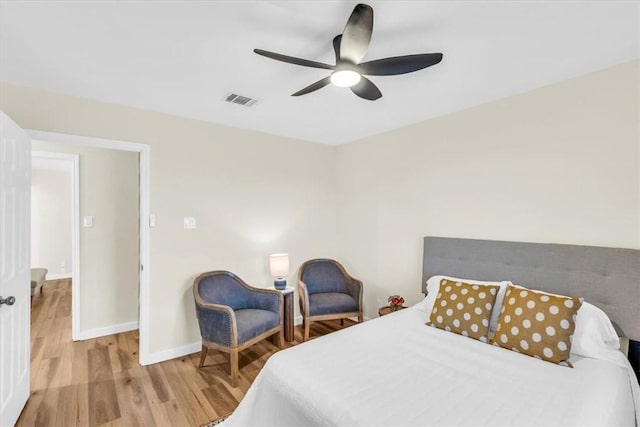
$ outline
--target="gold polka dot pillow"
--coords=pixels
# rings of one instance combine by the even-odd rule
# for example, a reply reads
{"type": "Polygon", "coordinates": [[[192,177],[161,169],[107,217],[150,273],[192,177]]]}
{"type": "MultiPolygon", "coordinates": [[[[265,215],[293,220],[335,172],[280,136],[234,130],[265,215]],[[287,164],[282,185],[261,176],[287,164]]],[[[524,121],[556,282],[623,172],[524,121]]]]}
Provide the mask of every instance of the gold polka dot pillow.
{"type": "Polygon", "coordinates": [[[569,361],[571,346],[570,338],[575,329],[575,321],[578,310],[582,304],[581,299],[551,294],[540,291],[509,285],[505,297],[497,329],[490,342],[495,345],[554,363],[572,367],[569,361]]]}
{"type": "Polygon", "coordinates": [[[486,342],[489,329],[489,323],[499,286],[470,284],[458,281],[443,279],[440,284],[439,290],[427,325],[486,342]]]}

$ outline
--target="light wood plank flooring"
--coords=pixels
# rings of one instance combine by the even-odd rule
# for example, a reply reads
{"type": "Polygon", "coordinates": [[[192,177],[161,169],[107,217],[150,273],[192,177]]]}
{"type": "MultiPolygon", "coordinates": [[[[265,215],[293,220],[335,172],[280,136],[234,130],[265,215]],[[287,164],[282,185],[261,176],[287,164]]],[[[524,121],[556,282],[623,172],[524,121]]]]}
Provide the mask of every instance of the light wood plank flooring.
{"type": "MultiPolygon", "coordinates": [[[[268,339],[240,353],[240,372],[238,389],[229,386],[229,360],[226,354],[210,351],[204,369],[197,369],[199,352],[181,358],[143,367],[138,364],[138,332],[134,331],[78,342],[71,341],[71,280],[59,280],[45,282],[43,293],[35,296],[32,305],[31,396],[18,421],[17,426],[92,426],[97,425],[120,426],[200,426],[233,411],[268,358],[278,350],[268,339]]],[[[341,328],[339,321],[311,323],[311,338],[326,334],[341,328]]],[[[295,341],[286,346],[296,345],[302,341],[302,331],[295,327],[295,341]]],[[[346,320],[345,325],[354,324],[346,320]]]]}

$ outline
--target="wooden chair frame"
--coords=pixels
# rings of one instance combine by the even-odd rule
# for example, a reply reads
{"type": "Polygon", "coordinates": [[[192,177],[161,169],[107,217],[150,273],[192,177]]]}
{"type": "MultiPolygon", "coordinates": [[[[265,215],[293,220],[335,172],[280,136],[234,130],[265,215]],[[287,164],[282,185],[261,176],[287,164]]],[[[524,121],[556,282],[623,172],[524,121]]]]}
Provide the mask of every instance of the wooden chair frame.
{"type": "Polygon", "coordinates": [[[309,338],[310,323],[313,321],[331,320],[340,319],[343,326],[345,318],[357,317],[359,323],[363,323],[363,282],[350,275],[340,263],[332,259],[321,258],[309,260],[303,263],[298,270],[298,284],[300,300],[301,312],[303,319],[303,341],[307,341],[309,338]],[[312,316],[309,313],[309,296],[307,286],[301,278],[304,269],[307,265],[319,262],[328,262],[334,264],[348,280],[348,287],[358,287],[358,302],[359,310],[351,312],[334,313],[312,316]]]}
{"type": "Polygon", "coordinates": [[[239,369],[239,352],[249,347],[262,340],[277,334],[277,345],[281,350],[284,346],[284,338],[283,315],[284,299],[282,293],[276,290],[257,288],[249,285],[240,278],[231,272],[219,270],[204,273],[197,277],[194,281],[193,291],[196,304],[207,309],[225,312],[228,316],[230,320],[230,331],[231,345],[227,346],[202,339],[202,347],[199,368],[203,367],[209,349],[219,350],[230,354],[230,382],[233,387],[237,387],[238,383],[239,369]],[[234,310],[229,306],[219,304],[215,304],[204,301],[199,294],[199,285],[201,280],[206,277],[222,274],[229,275],[235,279],[244,287],[253,292],[257,292],[273,294],[277,295],[279,299],[279,313],[280,321],[279,326],[268,330],[263,333],[238,346],[238,336],[236,316],[234,310]]]}

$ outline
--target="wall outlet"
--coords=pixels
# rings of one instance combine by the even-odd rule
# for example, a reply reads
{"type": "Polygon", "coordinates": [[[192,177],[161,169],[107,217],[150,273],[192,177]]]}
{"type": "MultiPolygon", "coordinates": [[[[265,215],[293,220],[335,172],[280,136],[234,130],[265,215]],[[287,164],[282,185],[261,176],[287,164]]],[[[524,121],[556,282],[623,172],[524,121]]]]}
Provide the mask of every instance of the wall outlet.
{"type": "Polygon", "coordinates": [[[66,271],[66,265],[65,261],[61,261],[60,264],[60,273],[65,273],[66,271]]]}

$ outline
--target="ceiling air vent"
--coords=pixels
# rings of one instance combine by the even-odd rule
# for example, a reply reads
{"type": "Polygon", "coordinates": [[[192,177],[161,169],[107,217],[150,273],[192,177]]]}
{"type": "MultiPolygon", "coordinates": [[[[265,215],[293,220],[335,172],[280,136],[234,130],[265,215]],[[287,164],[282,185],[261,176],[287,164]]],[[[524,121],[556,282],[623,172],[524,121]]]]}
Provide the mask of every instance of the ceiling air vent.
{"type": "Polygon", "coordinates": [[[245,106],[245,107],[249,107],[253,105],[257,102],[257,101],[258,100],[247,97],[233,93],[230,93],[226,96],[225,101],[228,102],[233,103],[245,106]]]}

